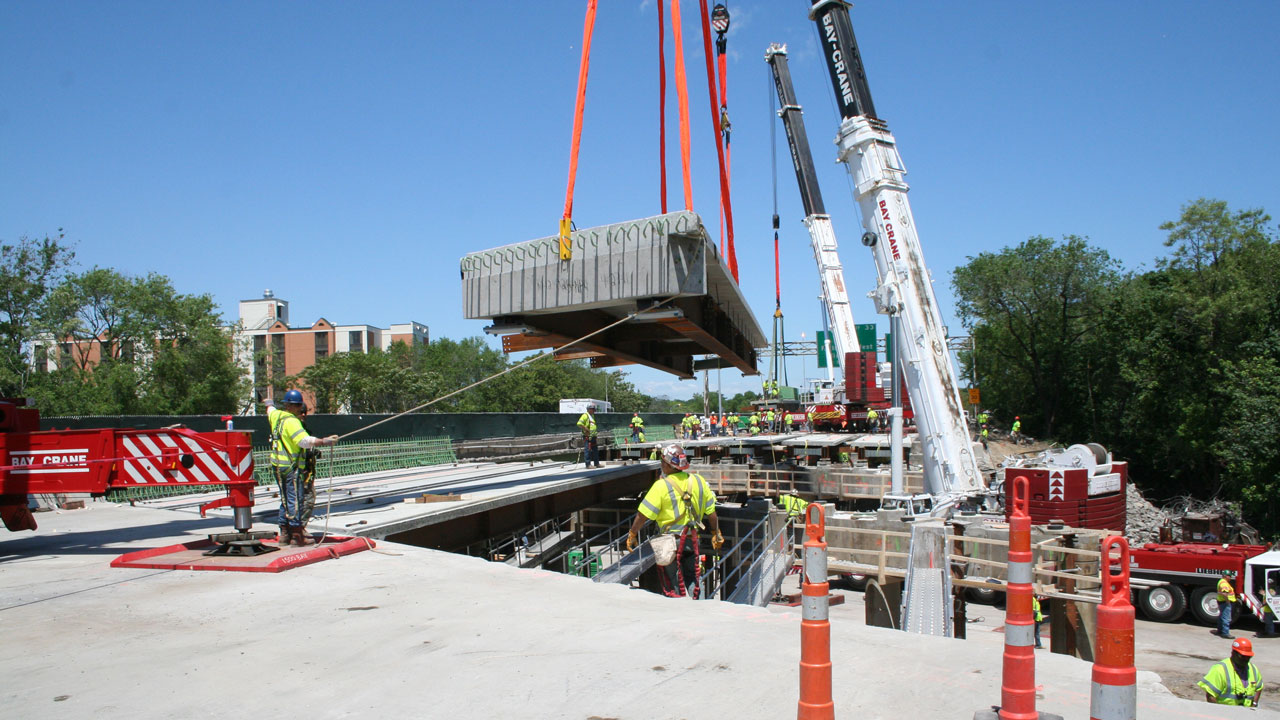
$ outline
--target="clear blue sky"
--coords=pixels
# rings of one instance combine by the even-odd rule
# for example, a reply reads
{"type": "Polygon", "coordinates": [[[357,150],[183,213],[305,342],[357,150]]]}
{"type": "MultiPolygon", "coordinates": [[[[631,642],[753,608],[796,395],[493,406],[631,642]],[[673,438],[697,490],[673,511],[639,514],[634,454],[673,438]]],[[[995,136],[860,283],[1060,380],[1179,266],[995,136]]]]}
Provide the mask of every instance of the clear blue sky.
{"type": "MultiPolygon", "coordinates": [[[[484,323],[462,319],[458,259],[468,252],[553,234],[562,205],[585,0],[521,2],[10,2],[0,3],[0,241],[65,231],[82,265],[167,274],[182,293],[211,293],[231,320],[238,301],[271,289],[290,302],[293,324],[426,322],[434,338],[479,335],[484,323]]],[[[1132,269],[1163,253],[1160,222],[1177,218],[1181,204],[1204,195],[1280,214],[1278,117],[1280,2],[927,2],[864,0],[852,12],[877,108],[899,140],[924,248],[949,325],[959,335],[949,284],[951,270],[978,253],[1013,245],[1033,235],[1086,235],[1132,269]]],[[[863,294],[875,284],[870,254],[857,242],[860,223],[843,166],[834,165],[835,105],[804,0],[733,0],[729,71],[736,233],[743,288],[767,333],[773,304],[769,114],[771,92],[762,55],[769,42],[787,42],[828,209],[839,237],[857,322],[880,320],[863,294]]],[[[603,0],[596,28],[574,220],[583,227],[657,214],[656,0],[603,0]]],[[[783,226],[783,307],[790,339],[819,327],[817,274],[785,145],[779,159],[779,200],[783,226]]],[[[718,193],[696,0],[682,1],[693,120],[695,207],[713,227],[718,193]]],[[[631,376],[646,391],[686,398],[700,386],[644,369],[631,376]]],[[[670,202],[680,207],[674,92],[668,84],[670,202]]],[[[726,392],[758,385],[734,371],[723,376],[726,392]]]]}

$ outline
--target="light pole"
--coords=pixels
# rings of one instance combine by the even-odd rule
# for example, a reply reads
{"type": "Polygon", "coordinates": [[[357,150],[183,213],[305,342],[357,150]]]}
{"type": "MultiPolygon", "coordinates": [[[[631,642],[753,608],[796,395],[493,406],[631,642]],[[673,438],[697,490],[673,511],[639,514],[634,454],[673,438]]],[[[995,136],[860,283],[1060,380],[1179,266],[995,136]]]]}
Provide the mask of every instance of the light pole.
{"type": "MultiPolygon", "coordinates": [[[[800,354],[802,363],[801,388],[801,394],[804,394],[806,382],[806,356],[802,350],[800,354]]],[[[807,337],[805,332],[801,332],[800,337],[803,344],[807,337]]]]}

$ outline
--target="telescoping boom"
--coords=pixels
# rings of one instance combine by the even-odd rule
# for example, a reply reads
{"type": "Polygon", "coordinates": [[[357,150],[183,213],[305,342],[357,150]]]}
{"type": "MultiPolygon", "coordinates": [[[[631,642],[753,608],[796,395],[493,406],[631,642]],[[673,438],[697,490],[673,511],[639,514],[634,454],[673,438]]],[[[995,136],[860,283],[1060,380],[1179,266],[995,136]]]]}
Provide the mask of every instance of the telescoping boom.
{"type": "Polygon", "coordinates": [[[838,156],[851,174],[864,225],[862,242],[873,251],[879,284],[871,295],[880,313],[897,315],[903,337],[896,344],[904,362],[904,375],[922,448],[925,488],[943,508],[985,489],[974,456],[962,405],[956,372],[949,353],[945,331],[907,197],[906,171],[887,123],[877,117],[848,12],[848,3],[843,0],[813,0],[810,16],[818,26],[823,51],[842,118],[837,140],[838,156]]]}

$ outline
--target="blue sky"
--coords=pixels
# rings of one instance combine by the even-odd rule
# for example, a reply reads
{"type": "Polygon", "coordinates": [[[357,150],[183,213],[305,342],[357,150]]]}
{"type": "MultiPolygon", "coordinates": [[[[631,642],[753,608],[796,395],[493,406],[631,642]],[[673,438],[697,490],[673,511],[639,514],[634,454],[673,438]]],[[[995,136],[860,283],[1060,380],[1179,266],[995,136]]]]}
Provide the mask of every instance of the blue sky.
{"type": "MultiPolygon", "coordinates": [[[[480,335],[483,322],[462,319],[458,259],[468,252],[554,234],[563,199],[585,0],[517,3],[409,2],[7,2],[0,4],[0,242],[65,230],[82,266],[167,274],[181,292],[212,294],[232,319],[239,301],[269,288],[290,301],[293,324],[425,322],[435,338],[480,335]]],[[[959,335],[949,284],[951,271],[971,256],[1018,243],[1031,235],[1084,234],[1133,269],[1163,253],[1160,223],[1178,217],[1180,205],[1203,195],[1280,214],[1278,2],[931,2],[864,0],[851,11],[877,108],[899,141],[924,249],[949,326],[959,335]]],[[[762,55],[769,42],[786,42],[827,206],[838,234],[857,322],[881,321],[864,295],[876,282],[870,255],[857,241],[860,223],[843,166],[834,164],[835,105],[804,0],[733,0],[729,69],[736,237],[743,289],[767,333],[773,304],[769,111],[772,92],[762,55]]],[[[658,213],[656,0],[602,0],[596,27],[575,210],[579,228],[658,213]]],[[[796,186],[779,129],[779,202],[782,219],[783,307],[790,339],[819,327],[818,282],[796,186]]],[[[696,1],[682,1],[692,118],[694,207],[714,227],[718,190],[696,1]]],[[[649,392],[687,398],[701,385],[640,369],[631,378],[649,392]]],[[[680,208],[674,90],[668,82],[669,201],[680,208]]],[[[723,375],[726,392],[758,385],[734,371],[723,375]]]]}

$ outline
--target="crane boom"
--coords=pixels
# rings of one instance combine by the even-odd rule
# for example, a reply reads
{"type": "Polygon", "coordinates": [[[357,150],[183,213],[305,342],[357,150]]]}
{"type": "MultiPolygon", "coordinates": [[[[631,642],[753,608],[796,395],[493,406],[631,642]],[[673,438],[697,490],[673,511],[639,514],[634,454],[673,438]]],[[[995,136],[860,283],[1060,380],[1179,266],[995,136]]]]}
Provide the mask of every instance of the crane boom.
{"type": "MultiPolygon", "coordinates": [[[[829,319],[836,347],[832,349],[820,348],[818,352],[832,352],[842,359],[845,353],[858,349],[854,321],[846,287],[836,239],[830,216],[826,213],[804,124],[801,106],[797,102],[789,70],[785,45],[773,43],[766,52],[765,59],[771,66],[780,104],[779,115],[783,121],[802,200],[806,214],[803,221],[810,234],[814,255],[820,271],[823,302],[829,319]]],[[[832,358],[828,357],[827,368],[833,367],[832,358]]]]}
{"type": "Polygon", "coordinates": [[[923,451],[925,489],[943,506],[984,489],[966,424],[956,372],[950,356],[931,277],[927,269],[907,195],[906,171],[889,128],[876,114],[845,0],[813,0],[810,16],[818,25],[825,57],[842,116],[838,137],[839,158],[851,174],[864,225],[863,243],[873,250],[879,285],[872,294],[879,312],[899,316],[903,339],[898,345],[905,363],[905,379],[923,451]]]}

